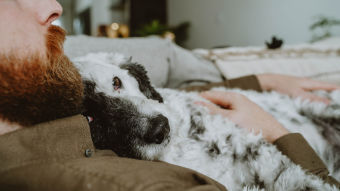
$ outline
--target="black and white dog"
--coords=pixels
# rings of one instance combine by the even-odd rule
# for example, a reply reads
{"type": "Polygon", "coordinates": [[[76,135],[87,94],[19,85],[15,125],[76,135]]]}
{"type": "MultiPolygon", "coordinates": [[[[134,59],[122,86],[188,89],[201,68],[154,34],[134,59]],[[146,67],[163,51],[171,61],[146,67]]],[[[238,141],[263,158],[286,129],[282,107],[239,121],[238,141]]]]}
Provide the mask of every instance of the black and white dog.
{"type": "MultiPolygon", "coordinates": [[[[249,133],[239,128],[227,119],[217,115],[210,115],[206,108],[193,104],[197,101],[206,101],[194,93],[189,93],[166,89],[155,89],[151,84],[143,66],[133,63],[120,54],[97,53],[74,59],[75,63],[83,77],[85,86],[84,113],[90,119],[91,135],[97,149],[111,149],[121,156],[149,160],[160,160],[193,169],[213,178],[226,186],[229,190],[339,190],[325,183],[319,178],[307,173],[279,152],[276,147],[263,140],[260,135],[249,133]]],[[[323,93],[333,101],[329,106],[319,103],[311,103],[279,94],[274,92],[268,93],[260,93],[235,89],[218,88],[222,91],[235,91],[245,95],[275,117],[292,132],[302,133],[307,140],[325,162],[334,177],[340,179],[340,92],[323,93]]]]}

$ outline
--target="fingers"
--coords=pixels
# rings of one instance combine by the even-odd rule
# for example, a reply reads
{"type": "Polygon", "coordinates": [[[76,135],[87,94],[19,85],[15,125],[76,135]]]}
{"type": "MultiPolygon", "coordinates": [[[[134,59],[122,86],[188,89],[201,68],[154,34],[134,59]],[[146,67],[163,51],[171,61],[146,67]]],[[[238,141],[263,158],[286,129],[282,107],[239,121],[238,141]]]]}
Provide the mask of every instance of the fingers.
{"type": "Polygon", "coordinates": [[[210,114],[220,114],[227,117],[229,113],[228,110],[222,109],[216,105],[211,103],[203,102],[195,102],[195,104],[200,105],[206,107],[207,107],[210,112],[210,114]]]}
{"type": "Polygon", "coordinates": [[[324,82],[317,81],[311,80],[306,80],[303,84],[304,89],[310,91],[318,90],[333,91],[339,89],[340,89],[340,87],[336,85],[324,82]]]}
{"type": "Polygon", "coordinates": [[[213,91],[208,91],[200,94],[202,97],[218,105],[220,105],[228,108],[229,107],[231,106],[230,98],[229,100],[228,97],[230,95],[221,92],[213,91]]]}
{"type": "Polygon", "coordinates": [[[318,96],[309,92],[306,92],[302,91],[296,96],[300,97],[305,100],[309,100],[315,102],[321,102],[327,104],[327,105],[330,104],[330,100],[329,99],[318,96]]]}
{"type": "Polygon", "coordinates": [[[234,106],[238,105],[238,101],[239,97],[243,97],[243,95],[235,93],[229,92],[212,91],[208,91],[200,94],[202,97],[218,105],[220,105],[228,109],[233,109],[234,107],[234,106]]]}

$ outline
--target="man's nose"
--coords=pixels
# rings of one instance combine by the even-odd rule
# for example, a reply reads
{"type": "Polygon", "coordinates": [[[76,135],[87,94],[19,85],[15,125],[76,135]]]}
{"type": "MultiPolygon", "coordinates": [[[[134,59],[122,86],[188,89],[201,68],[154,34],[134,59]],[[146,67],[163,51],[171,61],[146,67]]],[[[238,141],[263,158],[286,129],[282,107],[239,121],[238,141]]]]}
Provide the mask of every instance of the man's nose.
{"type": "Polygon", "coordinates": [[[39,6],[38,4],[36,11],[36,15],[38,20],[41,25],[51,25],[51,23],[59,18],[62,14],[63,10],[61,5],[55,0],[42,0],[38,2],[41,4],[39,6]]]}

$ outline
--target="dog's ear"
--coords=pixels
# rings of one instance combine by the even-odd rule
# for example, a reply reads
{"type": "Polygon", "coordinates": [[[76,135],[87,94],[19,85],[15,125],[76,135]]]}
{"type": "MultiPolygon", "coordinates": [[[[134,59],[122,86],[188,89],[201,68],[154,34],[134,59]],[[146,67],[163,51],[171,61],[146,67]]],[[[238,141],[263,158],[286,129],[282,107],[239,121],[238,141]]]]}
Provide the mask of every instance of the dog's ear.
{"type": "Polygon", "coordinates": [[[84,88],[84,93],[85,95],[89,95],[94,94],[96,85],[96,83],[92,81],[85,79],[83,80],[84,88]]]}
{"type": "Polygon", "coordinates": [[[143,66],[139,64],[133,63],[127,63],[129,64],[124,64],[120,65],[120,69],[121,68],[129,71],[127,72],[136,79],[139,85],[139,88],[142,93],[149,99],[151,99],[159,101],[161,103],[163,103],[163,99],[161,96],[154,88],[151,84],[148,75],[147,77],[147,72],[143,66]]]}
{"type": "Polygon", "coordinates": [[[83,80],[84,88],[84,92],[83,105],[83,109],[82,113],[84,114],[88,114],[87,112],[91,110],[93,110],[93,108],[97,108],[98,103],[96,103],[96,101],[99,102],[98,96],[95,92],[96,84],[95,82],[85,79],[83,80]]]}

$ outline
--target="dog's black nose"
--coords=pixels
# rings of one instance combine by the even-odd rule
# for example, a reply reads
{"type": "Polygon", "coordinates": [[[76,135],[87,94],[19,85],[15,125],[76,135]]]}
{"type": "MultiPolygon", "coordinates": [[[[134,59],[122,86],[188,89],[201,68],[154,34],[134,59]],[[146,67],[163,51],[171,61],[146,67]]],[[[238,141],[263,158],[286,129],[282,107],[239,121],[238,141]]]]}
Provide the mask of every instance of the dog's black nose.
{"type": "Polygon", "coordinates": [[[151,119],[150,121],[150,125],[148,129],[146,135],[145,133],[144,138],[145,142],[151,144],[149,143],[161,144],[163,141],[168,135],[170,131],[169,123],[167,118],[166,117],[162,115],[158,115],[157,117],[151,119]]]}

